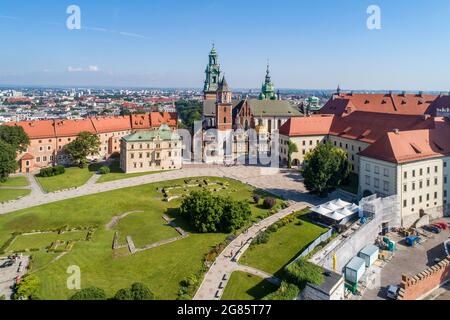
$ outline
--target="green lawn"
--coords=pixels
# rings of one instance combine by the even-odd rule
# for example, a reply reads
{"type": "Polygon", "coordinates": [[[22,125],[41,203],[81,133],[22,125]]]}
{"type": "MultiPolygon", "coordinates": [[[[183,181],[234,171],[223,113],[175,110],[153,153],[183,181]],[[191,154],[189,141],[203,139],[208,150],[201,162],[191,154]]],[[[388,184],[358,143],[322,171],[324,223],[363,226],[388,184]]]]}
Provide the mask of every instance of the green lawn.
{"type": "Polygon", "coordinates": [[[113,229],[119,231],[120,239],[120,244],[126,244],[126,236],[131,236],[136,247],[140,248],[158,241],[179,236],[178,232],[176,232],[174,228],[168,226],[161,216],[159,217],[149,210],[145,212],[133,213],[122,219],[118,225],[113,229]],[[152,232],[148,232],[148,230],[152,230],[152,232]]]}
{"type": "Polygon", "coordinates": [[[109,167],[111,171],[111,173],[104,175],[103,174],[97,182],[97,183],[101,183],[119,180],[137,177],[147,175],[159,173],[164,171],[155,171],[149,172],[133,173],[127,174],[123,172],[120,168],[120,162],[118,161],[114,161],[109,167]]]}
{"type": "Polygon", "coordinates": [[[356,174],[355,173],[351,173],[349,178],[349,182],[347,184],[343,185],[340,186],[340,188],[355,195],[358,194],[359,182],[359,176],[356,174]]]}
{"type": "Polygon", "coordinates": [[[0,202],[4,202],[12,200],[16,200],[17,198],[26,196],[30,194],[31,192],[31,190],[27,189],[0,189],[0,202]]]}
{"type": "Polygon", "coordinates": [[[324,228],[303,220],[297,219],[295,221],[281,228],[276,232],[270,234],[270,238],[267,244],[252,245],[244,254],[240,260],[241,264],[250,266],[264,271],[271,274],[280,275],[284,267],[295,258],[312,242],[323,233],[328,230],[324,228]]]}
{"type": "MultiPolygon", "coordinates": [[[[74,265],[80,266],[82,274],[82,287],[96,286],[102,288],[111,296],[119,289],[130,286],[133,282],[142,282],[148,285],[160,299],[176,299],[181,280],[201,270],[204,256],[211,248],[225,240],[227,234],[200,234],[192,233],[185,239],[133,255],[114,257],[112,247],[112,241],[116,229],[121,229],[142,243],[172,236],[174,231],[167,227],[161,215],[166,214],[174,218],[176,223],[187,231],[192,232],[187,223],[179,214],[180,199],[169,202],[162,201],[163,196],[157,189],[177,184],[183,184],[183,180],[158,183],[107,192],[63,201],[23,210],[13,213],[0,216],[0,246],[11,237],[13,232],[29,232],[33,230],[54,230],[63,226],[74,227],[98,227],[91,241],[76,242],[72,250],[58,260],[52,262],[54,256],[41,251],[31,253],[33,258],[32,271],[42,280],[38,295],[44,299],[68,299],[74,292],[67,289],[67,267],[74,265]],[[114,217],[130,211],[144,211],[143,214],[129,215],[111,230],[106,230],[105,226],[114,217]]],[[[208,178],[212,181],[228,182],[234,199],[250,201],[254,190],[249,186],[236,181],[218,178],[208,178]]],[[[252,212],[255,217],[265,211],[252,204],[252,212]]],[[[34,243],[28,245],[35,247],[34,243]]]]}
{"type": "Polygon", "coordinates": [[[87,168],[81,169],[77,167],[73,167],[69,168],[66,168],[66,172],[61,175],[50,177],[43,177],[35,176],[45,192],[53,192],[61,190],[68,189],[75,187],[79,187],[83,185],[92,177],[95,172],[92,168],[87,168]]]}
{"type": "Polygon", "coordinates": [[[18,236],[11,245],[6,249],[9,251],[18,251],[32,248],[37,249],[43,249],[51,245],[51,243],[57,240],[65,241],[74,240],[74,241],[85,240],[87,232],[85,231],[76,231],[72,232],[68,232],[60,234],[56,233],[57,232],[39,234],[23,235],[18,236]]]}
{"type": "Polygon", "coordinates": [[[222,296],[222,300],[260,300],[269,294],[277,290],[277,286],[274,285],[269,282],[258,277],[253,275],[248,274],[244,272],[233,272],[227,285],[222,296]]]}
{"type": "Polygon", "coordinates": [[[10,177],[6,182],[2,183],[0,183],[0,187],[25,187],[29,185],[28,179],[26,177],[22,176],[18,176],[16,177],[10,177]]]}

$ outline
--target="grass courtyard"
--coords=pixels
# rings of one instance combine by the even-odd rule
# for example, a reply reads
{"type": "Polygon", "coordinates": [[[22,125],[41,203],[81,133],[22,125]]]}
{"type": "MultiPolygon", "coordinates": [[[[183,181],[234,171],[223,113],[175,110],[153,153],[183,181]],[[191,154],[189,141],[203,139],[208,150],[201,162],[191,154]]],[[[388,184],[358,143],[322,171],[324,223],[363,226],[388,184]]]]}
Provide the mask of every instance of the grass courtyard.
{"type": "Polygon", "coordinates": [[[28,195],[31,193],[31,190],[27,189],[5,189],[1,188],[0,191],[0,203],[12,200],[15,200],[21,197],[27,196],[28,195]]]}
{"type": "Polygon", "coordinates": [[[277,290],[277,286],[276,286],[265,280],[253,275],[242,272],[233,272],[227,285],[222,296],[222,300],[260,300],[269,294],[277,290]]]}
{"type": "MultiPolygon", "coordinates": [[[[178,211],[182,199],[165,202],[159,189],[176,184],[184,184],[184,179],[151,184],[72,199],[23,210],[0,217],[0,247],[4,245],[15,232],[23,233],[38,230],[53,230],[66,226],[73,228],[96,228],[91,241],[76,242],[72,249],[58,260],[54,260],[56,254],[43,251],[31,252],[33,262],[30,272],[35,272],[42,282],[38,294],[43,299],[66,299],[74,293],[66,288],[68,266],[79,265],[82,275],[82,287],[96,286],[102,288],[111,296],[119,289],[130,286],[133,282],[142,282],[148,285],[159,299],[176,299],[181,280],[202,270],[204,256],[211,248],[225,240],[226,234],[195,234],[178,211]],[[128,235],[132,236],[137,245],[146,244],[150,242],[171,238],[175,233],[162,218],[163,213],[175,219],[175,223],[191,234],[187,238],[159,247],[132,255],[118,256],[113,255],[112,242],[115,232],[119,230],[121,241],[128,235]],[[115,217],[131,211],[144,211],[140,213],[133,213],[121,220],[114,228],[108,229],[104,226],[115,217]]],[[[212,181],[224,182],[229,187],[220,194],[228,194],[237,200],[246,200],[250,202],[254,218],[268,214],[268,211],[254,205],[251,199],[254,191],[252,187],[233,180],[217,178],[208,178],[212,181]]],[[[57,236],[50,234],[33,239],[28,236],[19,236],[6,250],[5,255],[15,249],[30,249],[37,246],[44,247],[53,240],[61,240],[62,234],[57,236]]],[[[67,234],[68,240],[76,240],[84,235],[67,234]]]]}
{"type": "Polygon", "coordinates": [[[295,221],[279,229],[275,232],[270,234],[269,242],[263,244],[253,245],[247,250],[239,261],[241,264],[250,266],[266,272],[270,274],[279,275],[285,266],[294,259],[313,241],[328,230],[324,228],[311,223],[301,218],[307,211],[300,213],[300,218],[295,219],[295,221]]]}
{"type": "Polygon", "coordinates": [[[29,184],[28,179],[24,176],[19,176],[15,177],[9,177],[7,181],[3,183],[0,183],[0,187],[27,187],[29,184]]]}
{"type": "Polygon", "coordinates": [[[66,172],[63,174],[51,177],[40,177],[37,174],[36,178],[39,183],[42,187],[44,191],[48,193],[82,186],[95,174],[99,167],[98,165],[89,165],[91,166],[82,169],[77,167],[66,168],[66,172]]]}

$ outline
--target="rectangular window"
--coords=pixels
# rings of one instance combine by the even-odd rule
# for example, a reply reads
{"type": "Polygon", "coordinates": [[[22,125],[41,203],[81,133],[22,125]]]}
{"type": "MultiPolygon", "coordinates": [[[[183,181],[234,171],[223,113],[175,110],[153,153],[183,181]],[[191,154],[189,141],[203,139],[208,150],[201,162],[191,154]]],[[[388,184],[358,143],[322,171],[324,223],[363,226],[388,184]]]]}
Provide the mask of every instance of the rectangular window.
{"type": "Polygon", "coordinates": [[[377,166],[376,165],[374,169],[375,173],[375,174],[379,174],[379,167],[377,166]]]}
{"type": "Polygon", "coordinates": [[[403,203],[403,207],[406,208],[407,206],[407,200],[404,200],[403,203]]]}
{"type": "Polygon", "coordinates": [[[375,178],[374,181],[374,186],[375,188],[379,188],[379,179],[375,178]]]}
{"type": "Polygon", "coordinates": [[[408,179],[407,178],[408,174],[407,176],[407,171],[405,171],[404,174],[404,179],[408,179]]]}
{"type": "Polygon", "coordinates": [[[383,190],[386,192],[390,191],[389,190],[389,183],[388,181],[384,181],[383,184],[383,190]]]}
{"type": "Polygon", "coordinates": [[[404,192],[407,192],[407,184],[404,184],[403,189],[404,192]]]}
{"type": "Polygon", "coordinates": [[[370,172],[370,164],[366,164],[366,171],[370,172]]]}
{"type": "Polygon", "coordinates": [[[365,176],[366,184],[366,185],[370,185],[370,176],[365,176]]]}
{"type": "Polygon", "coordinates": [[[389,176],[389,170],[385,168],[384,171],[384,176],[387,177],[389,176]]]}

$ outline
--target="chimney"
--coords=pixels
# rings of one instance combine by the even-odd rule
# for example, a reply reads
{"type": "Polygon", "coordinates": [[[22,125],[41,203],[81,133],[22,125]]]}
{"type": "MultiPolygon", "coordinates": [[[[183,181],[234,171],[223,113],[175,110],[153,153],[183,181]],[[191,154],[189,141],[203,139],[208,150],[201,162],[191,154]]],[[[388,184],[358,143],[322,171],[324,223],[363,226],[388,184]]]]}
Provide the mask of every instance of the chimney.
{"type": "Polygon", "coordinates": [[[431,115],[427,114],[424,114],[423,118],[425,119],[423,120],[427,120],[431,118],[431,115]]]}
{"type": "Polygon", "coordinates": [[[397,136],[399,134],[400,130],[398,129],[393,129],[393,131],[397,136]]]}

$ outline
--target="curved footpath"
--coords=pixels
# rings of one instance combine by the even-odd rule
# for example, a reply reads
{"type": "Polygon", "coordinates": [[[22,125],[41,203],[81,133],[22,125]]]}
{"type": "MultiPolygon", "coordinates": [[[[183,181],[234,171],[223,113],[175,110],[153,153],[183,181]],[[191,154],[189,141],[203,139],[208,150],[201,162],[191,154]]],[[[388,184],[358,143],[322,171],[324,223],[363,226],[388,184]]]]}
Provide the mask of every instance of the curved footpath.
{"type": "Polygon", "coordinates": [[[45,194],[38,192],[33,192],[28,196],[12,202],[0,205],[0,214],[5,214],[19,210],[41,205],[78,197],[100,193],[119,189],[142,185],[158,182],[172,180],[204,176],[232,178],[280,196],[288,200],[293,200],[298,202],[303,201],[311,202],[315,199],[304,192],[300,174],[292,171],[281,171],[267,176],[266,168],[241,166],[235,167],[206,166],[202,165],[191,165],[177,171],[171,171],[132,178],[96,184],[94,177],[92,182],[78,188],[70,190],[45,194]]]}
{"type": "Polygon", "coordinates": [[[304,209],[311,204],[302,202],[292,204],[287,208],[250,227],[247,231],[243,233],[230,243],[218,257],[206,274],[203,281],[194,297],[194,300],[211,300],[220,299],[231,276],[234,271],[242,271],[256,275],[275,284],[279,284],[279,280],[270,275],[256,269],[238,264],[239,259],[242,255],[249,247],[254,237],[259,233],[263,231],[271,225],[290,214],[304,209]]]}

